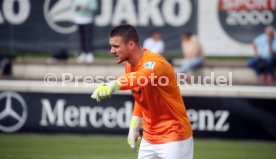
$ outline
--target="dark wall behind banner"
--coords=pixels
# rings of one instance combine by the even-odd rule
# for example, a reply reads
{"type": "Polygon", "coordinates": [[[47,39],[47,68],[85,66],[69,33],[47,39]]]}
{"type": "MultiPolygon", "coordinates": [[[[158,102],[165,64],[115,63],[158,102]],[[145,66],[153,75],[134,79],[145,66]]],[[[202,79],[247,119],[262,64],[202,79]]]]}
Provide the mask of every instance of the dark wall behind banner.
{"type": "MultiPolygon", "coordinates": [[[[50,51],[56,51],[65,48],[72,50],[78,50],[78,35],[76,27],[73,23],[73,17],[70,8],[70,1],[52,0],[17,0],[13,1],[7,0],[0,0],[0,50],[19,50],[50,51]]],[[[108,41],[108,34],[113,26],[125,23],[132,24],[136,26],[141,37],[141,43],[150,33],[154,28],[160,30],[166,43],[166,48],[167,52],[180,52],[180,35],[184,30],[188,30],[197,33],[197,0],[185,0],[181,1],[171,0],[172,1],[160,0],[158,4],[147,0],[135,0],[131,1],[127,0],[99,0],[99,9],[95,21],[95,27],[93,32],[94,42],[94,48],[97,50],[109,50],[108,41]]]]}
{"type": "MultiPolygon", "coordinates": [[[[131,95],[115,95],[103,102],[98,103],[90,99],[90,94],[43,93],[9,92],[0,92],[0,133],[24,132],[47,133],[58,133],[105,134],[127,134],[130,119],[131,119],[133,107],[133,99],[131,95]]],[[[190,119],[195,137],[199,137],[247,139],[257,139],[276,140],[276,99],[256,99],[221,97],[183,97],[187,108],[187,113],[190,119]]]]}

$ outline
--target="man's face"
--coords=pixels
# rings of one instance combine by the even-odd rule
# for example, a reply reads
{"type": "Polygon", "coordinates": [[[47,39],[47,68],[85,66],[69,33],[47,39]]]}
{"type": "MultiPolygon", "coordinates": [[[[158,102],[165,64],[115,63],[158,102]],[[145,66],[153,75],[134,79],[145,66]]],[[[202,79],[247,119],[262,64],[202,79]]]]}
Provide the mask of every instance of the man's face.
{"type": "Polygon", "coordinates": [[[121,63],[128,60],[130,52],[129,54],[129,50],[128,45],[129,44],[125,43],[124,39],[120,36],[113,36],[115,37],[110,37],[109,42],[109,43],[111,47],[110,53],[114,55],[116,63],[120,64],[121,63]]]}
{"type": "Polygon", "coordinates": [[[153,39],[156,40],[160,40],[161,38],[161,34],[157,32],[156,31],[153,35],[153,39]]]}

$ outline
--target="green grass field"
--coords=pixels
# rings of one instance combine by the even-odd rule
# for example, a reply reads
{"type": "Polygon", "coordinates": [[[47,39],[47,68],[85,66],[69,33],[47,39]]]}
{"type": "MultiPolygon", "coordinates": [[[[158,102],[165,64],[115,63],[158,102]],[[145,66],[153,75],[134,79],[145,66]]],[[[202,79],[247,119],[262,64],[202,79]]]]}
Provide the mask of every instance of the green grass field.
{"type": "MultiPolygon", "coordinates": [[[[0,137],[0,159],[131,159],[135,159],[137,155],[135,151],[130,150],[126,142],[126,136],[110,136],[88,135],[79,136],[69,135],[13,135],[15,134],[7,135],[2,134],[0,137]]],[[[194,158],[197,159],[276,159],[276,143],[264,142],[243,141],[215,140],[209,140],[195,139],[195,151],[194,158]]]]}

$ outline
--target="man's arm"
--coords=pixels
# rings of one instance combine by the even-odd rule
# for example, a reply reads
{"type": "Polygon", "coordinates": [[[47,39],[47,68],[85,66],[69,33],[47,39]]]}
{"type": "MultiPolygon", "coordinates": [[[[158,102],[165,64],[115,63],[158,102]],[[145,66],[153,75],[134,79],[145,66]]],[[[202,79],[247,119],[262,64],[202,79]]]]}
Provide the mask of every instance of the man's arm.
{"type": "Polygon", "coordinates": [[[128,139],[128,143],[132,149],[134,149],[138,150],[140,145],[141,139],[141,138],[139,130],[142,129],[142,119],[141,117],[133,116],[130,123],[129,131],[127,141],[128,139]]]}
{"type": "Polygon", "coordinates": [[[136,116],[142,118],[142,107],[136,100],[134,106],[133,116],[136,116]]]}
{"type": "Polygon", "coordinates": [[[273,47],[276,48],[275,44],[276,46],[275,38],[273,37],[270,39],[268,39],[269,52],[271,56],[272,57],[276,55],[276,50],[273,50],[273,47]]]}
{"type": "Polygon", "coordinates": [[[258,54],[257,44],[256,46],[255,41],[253,44],[254,54],[256,58],[259,58],[259,52],[258,54]]]}
{"type": "Polygon", "coordinates": [[[91,97],[99,102],[100,101],[106,99],[111,96],[112,93],[118,90],[129,90],[134,88],[140,85],[144,86],[152,83],[156,84],[156,80],[158,80],[158,78],[162,73],[164,69],[162,68],[162,64],[159,64],[155,62],[147,62],[143,65],[145,66],[140,70],[136,72],[132,72],[124,75],[119,78],[118,80],[109,82],[105,85],[101,86],[98,86],[96,90],[93,93],[91,97]],[[159,71],[154,72],[153,69],[157,69],[159,71]]]}
{"type": "Polygon", "coordinates": [[[142,106],[136,101],[135,100],[133,115],[130,123],[128,137],[127,139],[128,143],[132,149],[139,149],[140,143],[141,142],[140,129],[142,129],[143,122],[142,121],[142,106]]]}
{"type": "Polygon", "coordinates": [[[110,97],[113,92],[120,90],[129,90],[138,86],[140,81],[140,83],[144,84],[145,82],[149,82],[150,84],[150,76],[152,72],[150,69],[144,68],[143,69],[137,72],[133,72],[120,77],[118,80],[109,82],[104,85],[100,86],[98,86],[91,96],[92,99],[94,99],[99,102],[110,97]]]}

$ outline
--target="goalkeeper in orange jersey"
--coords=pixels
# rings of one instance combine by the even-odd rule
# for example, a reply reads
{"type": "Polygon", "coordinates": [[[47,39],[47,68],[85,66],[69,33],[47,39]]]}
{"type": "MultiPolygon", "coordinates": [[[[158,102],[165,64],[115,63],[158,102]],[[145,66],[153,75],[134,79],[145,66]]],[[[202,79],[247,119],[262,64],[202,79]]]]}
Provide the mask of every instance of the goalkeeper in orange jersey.
{"type": "Polygon", "coordinates": [[[136,29],[130,25],[120,25],[112,30],[110,34],[109,41],[111,48],[110,52],[114,55],[115,59],[118,64],[126,61],[126,74],[120,77],[115,81],[110,82],[102,86],[98,86],[91,96],[94,100],[101,101],[111,96],[112,93],[119,90],[131,90],[135,99],[134,110],[129,130],[128,138],[128,142],[131,148],[135,149],[139,148],[138,154],[138,159],[193,159],[193,141],[191,125],[186,113],[186,109],[184,104],[173,68],[163,57],[140,47],[138,35],[136,29]],[[140,138],[139,129],[143,129],[143,136],[139,147],[139,141],[140,138]]]}

